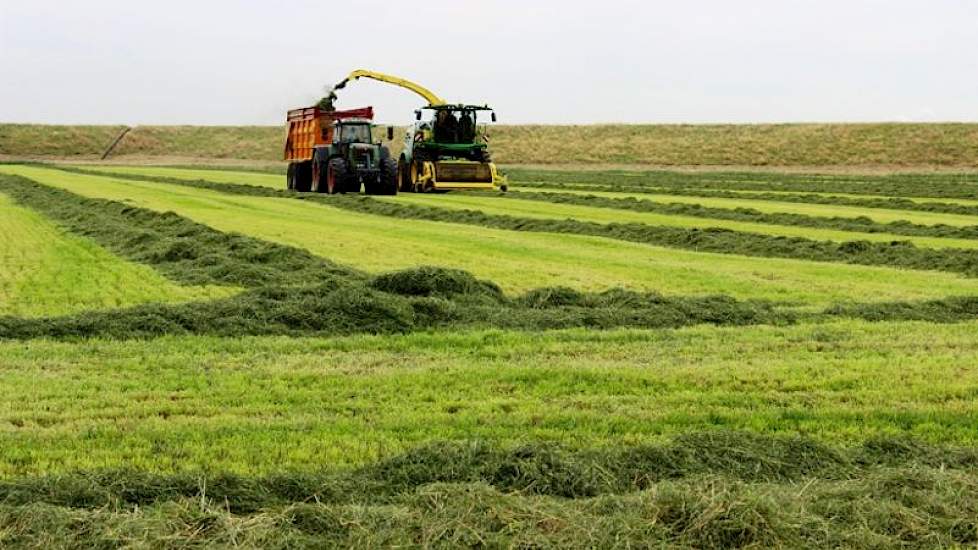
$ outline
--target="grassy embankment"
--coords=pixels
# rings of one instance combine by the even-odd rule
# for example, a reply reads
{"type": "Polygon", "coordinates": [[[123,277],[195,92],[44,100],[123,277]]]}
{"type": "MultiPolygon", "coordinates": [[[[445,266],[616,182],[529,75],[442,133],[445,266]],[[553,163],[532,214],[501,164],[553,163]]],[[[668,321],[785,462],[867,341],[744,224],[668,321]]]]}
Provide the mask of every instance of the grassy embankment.
{"type": "MultiPolygon", "coordinates": [[[[978,124],[827,124],[717,125],[674,125],[498,126],[491,131],[495,160],[504,164],[622,164],[682,166],[697,165],[759,166],[939,167],[978,168],[978,124]]],[[[284,130],[282,126],[254,127],[136,126],[119,145],[114,157],[149,158],[153,157],[235,159],[271,162],[281,160],[284,130]]],[[[88,127],[17,125],[0,125],[0,155],[38,157],[96,156],[119,132],[113,127],[88,127]],[[100,142],[99,147],[83,147],[80,142],[100,142]]],[[[396,154],[401,144],[397,139],[391,145],[396,154]]]]}
{"type": "Polygon", "coordinates": [[[513,292],[545,286],[563,285],[583,290],[597,290],[618,286],[684,295],[720,293],[742,298],[760,298],[812,305],[849,301],[856,297],[861,301],[910,300],[974,294],[976,281],[951,274],[771,258],[761,258],[661,248],[594,237],[510,231],[415,220],[396,223],[398,231],[391,231],[391,220],[383,216],[364,215],[304,201],[241,196],[162,183],[142,182],[62,172],[44,168],[7,166],[1,171],[19,174],[87,196],[123,201],[158,211],[172,211],[222,231],[232,231],[303,248],[339,262],[373,272],[403,268],[428,263],[468,270],[513,292]],[[342,233],[343,239],[329,237],[342,233]]]}

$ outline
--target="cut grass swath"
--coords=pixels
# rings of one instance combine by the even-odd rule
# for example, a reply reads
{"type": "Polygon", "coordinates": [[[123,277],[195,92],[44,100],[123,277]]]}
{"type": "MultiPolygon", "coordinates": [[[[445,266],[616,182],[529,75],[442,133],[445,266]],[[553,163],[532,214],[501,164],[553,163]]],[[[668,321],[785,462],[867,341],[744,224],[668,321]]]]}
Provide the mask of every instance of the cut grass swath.
{"type": "Polygon", "coordinates": [[[236,292],[236,288],[216,286],[214,281],[189,283],[202,286],[179,286],[145,266],[125,261],[110,253],[91,240],[69,234],[36,212],[16,205],[0,191],[0,306],[0,315],[13,315],[30,317],[72,314],[94,309],[120,308],[148,302],[164,302],[168,303],[224,297],[236,292]]]}
{"type": "MultiPolygon", "coordinates": [[[[586,235],[603,237],[633,242],[715,253],[871,265],[891,266],[913,269],[945,271],[973,276],[978,272],[978,254],[972,251],[948,249],[936,250],[920,249],[907,242],[875,243],[864,241],[835,242],[783,237],[715,229],[687,229],[637,224],[600,224],[569,220],[546,220],[522,218],[511,216],[491,216],[473,211],[458,211],[377,201],[367,197],[327,197],[303,195],[299,198],[360,212],[398,218],[458,223],[508,230],[586,235]]],[[[292,193],[241,185],[159,178],[165,182],[241,195],[272,197],[297,197],[292,193]]],[[[159,179],[146,176],[126,176],[138,180],[155,181],[159,179]]]]}
{"type": "Polygon", "coordinates": [[[974,294],[976,282],[950,274],[864,266],[707,253],[657,247],[598,237],[493,229],[480,226],[414,220],[408,221],[336,209],[329,200],[295,200],[276,190],[225,184],[178,181],[181,185],[71,173],[41,168],[12,166],[2,168],[75,193],[125,202],[163,212],[173,211],[221,231],[236,232],[305,249],[322,256],[375,273],[431,263],[466,270],[497,283],[511,294],[546,286],[565,286],[587,291],[600,291],[619,286],[677,296],[724,294],[743,299],[763,299],[822,307],[840,301],[920,300],[974,294]],[[239,189],[241,194],[219,192],[228,188],[239,189]]]}

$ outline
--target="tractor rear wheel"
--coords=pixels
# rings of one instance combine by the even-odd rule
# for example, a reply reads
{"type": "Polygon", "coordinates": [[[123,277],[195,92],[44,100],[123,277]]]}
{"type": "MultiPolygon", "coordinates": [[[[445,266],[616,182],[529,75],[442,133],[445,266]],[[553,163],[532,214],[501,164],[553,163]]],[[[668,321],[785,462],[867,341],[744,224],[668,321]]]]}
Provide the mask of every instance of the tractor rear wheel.
{"type": "Polygon", "coordinates": [[[346,162],[341,158],[333,158],[328,162],[326,173],[326,192],[330,194],[345,193],[348,178],[346,162]]]}
{"type": "Polygon", "coordinates": [[[379,174],[379,179],[375,194],[384,195],[396,195],[398,191],[398,163],[393,159],[388,157],[381,160],[379,174]]]}
{"type": "Polygon", "coordinates": [[[294,190],[300,192],[310,192],[312,181],[312,171],[311,166],[312,164],[309,160],[304,162],[297,163],[294,165],[293,178],[294,182],[293,187],[294,190]]]}

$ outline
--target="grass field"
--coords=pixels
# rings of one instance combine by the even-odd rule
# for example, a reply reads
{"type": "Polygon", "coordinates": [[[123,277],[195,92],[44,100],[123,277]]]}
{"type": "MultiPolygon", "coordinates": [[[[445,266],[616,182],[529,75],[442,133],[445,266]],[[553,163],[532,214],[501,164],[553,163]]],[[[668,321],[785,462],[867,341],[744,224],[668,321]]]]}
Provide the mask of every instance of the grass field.
{"type": "Polygon", "coordinates": [[[931,225],[974,226],[977,220],[972,216],[899,210],[859,208],[841,205],[807,204],[791,202],[766,201],[747,198],[741,199],[733,199],[702,197],[694,197],[648,193],[638,193],[595,191],[582,191],[544,188],[538,190],[543,192],[552,191],[590,195],[613,198],[632,198],[657,202],[696,204],[706,207],[726,208],[730,209],[747,208],[769,213],[788,213],[828,217],[834,216],[855,218],[864,217],[883,223],[898,221],[906,221],[918,224],[931,225]]]}
{"type": "Polygon", "coordinates": [[[457,546],[506,547],[971,547],[978,542],[978,370],[978,269],[977,239],[965,238],[976,220],[960,213],[914,209],[914,203],[969,201],[970,177],[778,176],[600,172],[516,172],[514,196],[454,194],[373,198],[305,196],[284,192],[281,174],[187,167],[82,167],[97,174],[33,165],[0,165],[0,547],[272,547],[457,546]],[[617,202],[578,204],[518,193],[580,196],[588,178],[603,199],[633,198],[692,209],[641,211],[617,202]],[[687,239],[655,246],[614,234],[594,237],[589,226],[684,232],[687,239]],[[780,257],[751,249],[702,251],[704,235],[768,243],[780,257]],[[901,255],[928,259],[928,269],[907,269],[901,255]],[[822,262],[804,256],[828,242],[834,247],[822,262]],[[871,202],[872,207],[823,201],[842,196],[871,202]]]}
{"type": "Polygon", "coordinates": [[[978,248],[978,240],[911,237],[882,233],[865,233],[722,220],[675,215],[666,215],[596,207],[560,204],[538,201],[502,201],[491,197],[467,196],[451,196],[447,197],[419,195],[386,200],[408,201],[415,204],[445,208],[477,210],[491,214],[509,214],[546,219],[573,219],[603,223],[635,223],[693,228],[721,228],[733,230],[783,236],[794,236],[822,240],[848,241],[861,239],[884,242],[899,240],[907,240],[918,246],[937,248],[955,247],[960,248],[978,248]]]}
{"type": "Polygon", "coordinates": [[[849,446],[877,436],[912,435],[931,443],[978,444],[977,371],[961,368],[978,360],[974,323],[937,327],[927,324],[846,322],[781,328],[691,328],[668,332],[647,331],[522,333],[500,332],[322,339],[253,338],[226,340],[204,337],[164,338],[148,342],[8,343],[0,345],[4,362],[0,382],[8,390],[0,400],[7,428],[0,436],[0,464],[5,475],[132,467],[167,473],[207,466],[244,474],[265,474],[323,465],[365,464],[432,440],[479,439],[505,446],[527,441],[551,441],[579,449],[660,442],[678,434],[707,427],[773,434],[794,433],[849,446]]]}
{"type": "Polygon", "coordinates": [[[0,249],[0,315],[31,316],[45,316],[69,314],[95,309],[119,308],[147,302],[174,302],[211,299],[229,295],[234,290],[215,286],[183,286],[172,283],[148,267],[123,261],[90,241],[64,232],[47,220],[30,210],[16,206],[1,193],[0,196],[0,249]]]}
{"type": "Polygon", "coordinates": [[[329,206],[288,200],[236,196],[160,183],[142,182],[76,174],[35,167],[0,167],[0,172],[16,173],[87,196],[117,200],[159,211],[172,211],[222,231],[233,231],[285,244],[301,247],[344,264],[375,272],[431,263],[468,270],[501,285],[507,291],[518,292],[549,285],[562,285],[585,290],[597,290],[618,286],[653,290],[673,294],[699,294],[720,293],[742,298],[759,298],[811,305],[825,305],[858,297],[863,301],[910,300],[974,294],[978,281],[949,274],[775,259],[764,259],[666,249],[591,237],[537,233],[526,234],[432,222],[401,222],[393,232],[388,218],[346,212],[329,206]],[[330,238],[337,234],[345,235],[342,239],[330,238]]]}

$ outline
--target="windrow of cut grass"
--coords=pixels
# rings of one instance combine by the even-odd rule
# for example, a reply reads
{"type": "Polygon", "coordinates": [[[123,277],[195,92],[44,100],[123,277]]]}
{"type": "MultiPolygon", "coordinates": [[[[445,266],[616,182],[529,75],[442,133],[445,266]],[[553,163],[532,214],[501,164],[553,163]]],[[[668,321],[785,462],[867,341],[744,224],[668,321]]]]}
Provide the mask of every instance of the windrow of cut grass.
{"type": "MultiPolygon", "coordinates": [[[[502,492],[484,483],[433,483],[378,504],[329,504],[315,499],[243,513],[232,511],[224,501],[211,497],[208,488],[237,482],[245,491],[255,485],[232,478],[199,478],[197,493],[142,506],[111,506],[81,509],[40,503],[22,506],[0,505],[0,541],[8,548],[98,547],[119,544],[136,547],[333,548],[447,548],[470,547],[511,548],[568,548],[655,547],[687,549],[714,548],[898,548],[971,547],[976,540],[972,518],[976,508],[973,474],[932,468],[880,469],[851,480],[810,480],[804,484],[751,484],[718,477],[662,482],[642,492],[577,499],[502,492]]],[[[276,482],[294,486],[293,479],[284,475],[276,482]]]]}
{"type": "MultiPolygon", "coordinates": [[[[629,447],[650,444],[690,431],[727,430],[774,435],[801,435],[827,444],[851,446],[876,438],[912,438],[932,444],[978,447],[978,403],[974,397],[977,372],[963,367],[976,361],[975,322],[938,325],[927,322],[840,322],[786,326],[688,327],[674,330],[444,331],[400,335],[321,338],[180,336],[147,340],[1,341],[0,474],[9,476],[127,468],[153,472],[213,471],[253,475],[370,464],[432,440],[481,440],[508,447],[528,442],[555,442],[573,449],[629,447]]],[[[793,457],[782,462],[747,460],[742,468],[793,468],[799,461],[793,457]]],[[[933,460],[951,465],[953,455],[935,454],[933,460]]]]}
{"type": "Polygon", "coordinates": [[[813,193],[848,193],[860,195],[875,195],[883,197],[958,199],[978,200],[978,175],[971,173],[863,175],[809,174],[742,172],[627,171],[623,170],[592,171],[542,170],[513,167],[508,172],[515,183],[528,182],[555,184],[609,185],[638,190],[645,188],[679,188],[726,191],[784,192],[813,193]]]}
{"type": "MultiPolygon", "coordinates": [[[[712,228],[769,235],[844,242],[859,240],[882,242],[907,241],[924,248],[953,248],[978,249],[978,225],[967,228],[946,228],[951,232],[968,236],[956,238],[941,236],[902,236],[899,231],[888,233],[878,232],[888,226],[867,220],[851,222],[846,218],[821,218],[788,214],[767,214],[744,209],[735,210],[703,207],[678,203],[661,203],[631,199],[613,199],[571,194],[511,192],[504,194],[490,194],[482,193],[442,195],[416,194],[380,199],[386,201],[460,210],[470,209],[494,215],[510,215],[523,217],[558,220],[569,219],[599,223],[635,223],[649,225],[707,229],[712,228]],[[502,199],[521,199],[516,201],[502,199]]],[[[939,234],[942,228],[909,224],[894,224],[899,228],[909,228],[908,233],[939,234]]]]}
{"type": "MultiPolygon", "coordinates": [[[[466,204],[486,213],[497,214],[516,214],[545,219],[571,218],[586,221],[636,223],[703,229],[715,228],[787,237],[797,237],[815,240],[853,241],[862,240],[890,243],[899,239],[930,248],[978,248],[978,226],[972,225],[976,220],[961,216],[885,211],[872,212],[871,216],[895,221],[879,224],[859,210],[843,208],[813,208],[749,200],[717,201],[717,206],[713,208],[700,204],[704,199],[690,199],[686,205],[637,200],[631,197],[624,197],[624,202],[613,197],[597,197],[592,192],[579,197],[569,193],[550,194],[525,192],[514,196],[583,206],[626,207],[631,210],[661,215],[649,216],[606,215],[601,210],[522,208],[510,205],[507,211],[476,199],[477,195],[461,198],[402,196],[396,201],[458,208],[466,204]],[[840,210],[857,217],[833,216],[829,218],[806,213],[827,215],[840,210]],[[937,223],[941,225],[925,225],[914,221],[937,223]],[[804,231],[785,226],[807,227],[804,231]],[[780,212],[793,209],[800,212],[780,212]],[[712,220],[707,222],[693,217],[712,220]],[[919,238],[901,239],[907,236],[919,238]]],[[[233,178],[219,172],[212,176],[206,171],[193,172],[201,181],[233,183],[233,178]]],[[[187,176],[162,176],[160,181],[181,183],[187,176]]],[[[134,173],[156,178],[151,174],[166,173],[166,168],[134,173]]],[[[124,171],[114,175],[123,175],[130,173],[124,171]]]]}
{"type": "Polygon", "coordinates": [[[409,222],[334,208],[330,199],[257,187],[173,179],[166,184],[144,175],[115,178],[27,166],[6,166],[0,170],[21,174],[48,185],[68,189],[83,195],[121,201],[158,211],[173,211],[221,231],[235,231],[269,241],[305,248],[319,255],[375,273],[432,264],[471,271],[475,276],[497,282],[507,293],[520,293],[545,286],[566,286],[582,291],[600,291],[620,286],[641,291],[656,291],[668,296],[724,294],[741,299],[763,299],[820,307],[847,301],[882,301],[927,300],[974,294],[976,282],[953,274],[844,264],[718,254],[657,247],[597,237],[499,230],[477,226],[413,220],[409,222]]]}
{"type": "Polygon", "coordinates": [[[246,287],[265,284],[315,281],[326,282],[335,277],[355,277],[356,273],[303,250],[264,242],[238,235],[223,233],[173,214],[152,212],[122,203],[83,197],[17,176],[0,175],[0,190],[19,203],[43,214],[73,232],[92,239],[119,256],[151,266],[170,279],[187,284],[222,284],[246,287]]]}
{"type": "Polygon", "coordinates": [[[572,219],[560,220],[526,218],[503,214],[488,214],[475,210],[460,210],[376,200],[369,197],[332,199],[329,204],[359,212],[404,219],[415,219],[468,224],[508,230],[596,236],[652,245],[726,254],[794,259],[952,272],[978,278],[978,254],[974,250],[949,248],[939,249],[918,248],[908,241],[878,242],[859,240],[842,242],[818,241],[801,237],[787,237],[707,227],[703,229],[648,225],[637,223],[598,223],[572,219]]]}
{"type": "MultiPolygon", "coordinates": [[[[516,185],[529,191],[546,192],[577,192],[612,198],[639,198],[658,201],[685,202],[720,208],[750,208],[766,213],[789,213],[827,217],[869,218],[880,223],[891,223],[907,221],[921,225],[971,226],[976,222],[971,216],[978,216],[978,204],[973,201],[946,199],[940,202],[904,198],[880,197],[868,195],[856,197],[813,193],[798,194],[784,191],[764,192],[690,188],[685,186],[640,187],[609,184],[544,183],[519,180],[516,185]],[[704,201],[703,199],[731,199],[728,201],[704,201]],[[675,197],[691,197],[686,201],[675,197]],[[872,212],[864,212],[864,208],[872,208],[872,212]],[[803,207],[793,203],[807,203],[803,207]]],[[[270,173],[266,170],[245,173],[238,168],[144,166],[100,166],[80,165],[62,167],[81,170],[85,173],[98,173],[112,176],[139,175],[162,179],[156,181],[190,180],[251,185],[280,189],[285,187],[284,174],[270,173]]]]}
{"type": "Polygon", "coordinates": [[[0,175],[0,295],[0,314],[30,317],[71,314],[94,309],[120,308],[146,302],[164,302],[168,303],[224,297],[236,292],[235,288],[215,285],[213,281],[199,283],[206,286],[178,286],[145,266],[125,261],[107,251],[91,240],[69,234],[36,212],[16,205],[3,191],[7,190],[0,175]]]}
{"type": "MultiPolygon", "coordinates": [[[[890,199],[859,199],[856,205],[841,204],[850,200],[835,201],[835,198],[808,194],[795,195],[783,193],[703,190],[675,187],[651,189],[630,190],[608,191],[601,186],[575,186],[571,183],[568,187],[587,187],[587,189],[564,189],[564,193],[579,194],[585,193],[612,198],[640,198],[646,200],[680,202],[720,208],[750,208],[767,213],[790,213],[825,217],[840,216],[855,218],[865,217],[880,223],[905,221],[925,225],[936,225],[965,226],[974,225],[975,220],[973,216],[926,210],[933,204],[941,208],[945,203],[923,203],[906,200],[911,208],[895,207],[890,199]]],[[[547,192],[563,189],[550,187],[536,187],[538,191],[547,192]]],[[[954,209],[960,205],[949,205],[954,209]]],[[[965,209],[974,209],[972,205],[965,209]]]]}
{"type": "MultiPolygon", "coordinates": [[[[654,201],[640,201],[632,196],[603,196],[593,193],[559,193],[555,196],[542,193],[525,192],[514,196],[524,198],[590,206],[617,207],[644,212],[652,212],[672,216],[692,216],[741,222],[833,229],[840,231],[863,232],[892,235],[969,239],[978,238],[978,226],[961,224],[974,223],[974,219],[949,216],[922,216],[904,212],[886,212],[884,217],[889,220],[896,218],[900,221],[877,222],[860,212],[852,211],[854,218],[833,214],[829,217],[797,213],[783,213],[785,206],[774,203],[762,211],[756,210],[758,205],[749,198],[743,203],[720,204],[714,207],[700,205],[697,199],[685,201],[692,205],[671,204],[654,201]],[[919,217],[921,221],[942,224],[937,226],[913,222],[919,217]]],[[[78,167],[86,173],[96,172],[111,175],[135,175],[250,185],[281,189],[283,185],[282,175],[182,168],[113,166],[101,167],[84,167],[78,167]]],[[[978,246],[978,243],[918,240],[914,243],[937,247],[952,245],[960,247],[978,246]]],[[[847,236],[843,233],[837,233],[825,239],[844,240],[858,239],[858,235],[847,236]]],[[[873,240],[898,239],[887,235],[877,235],[873,240]]],[[[802,234],[790,231],[776,234],[798,237],[802,234]]],[[[638,197],[660,200],[665,197],[654,195],[643,197],[639,193],[638,197]]],[[[836,211],[826,209],[814,213],[828,214],[836,211]]],[[[756,226],[747,230],[759,231],[756,226]]],[[[761,207],[768,206],[762,202],[761,207]]]]}
{"type": "Polygon", "coordinates": [[[0,176],[0,187],[25,204],[40,209],[125,256],[146,263],[180,280],[233,282],[253,289],[229,299],[171,307],[156,304],[109,312],[83,314],[51,319],[0,318],[0,337],[25,339],[44,337],[140,337],[179,333],[207,333],[227,335],[378,332],[401,332],[445,326],[493,326],[536,329],[575,326],[601,327],[630,326],[661,327],[713,322],[741,324],[791,322],[793,315],[775,312],[769,304],[739,302],[725,297],[667,298],[654,294],[619,290],[590,295],[563,288],[541,288],[515,299],[507,298],[496,285],[479,281],[466,272],[427,267],[370,278],[299,250],[236,235],[228,235],[170,213],[157,213],[110,201],[83,198],[15,176],[0,176]]]}
{"type": "MultiPolygon", "coordinates": [[[[849,217],[867,217],[878,222],[899,221],[912,217],[917,213],[947,214],[953,217],[929,217],[930,225],[944,224],[960,226],[973,224],[964,216],[978,216],[978,205],[963,204],[916,199],[871,197],[856,197],[810,193],[733,191],[707,190],[674,187],[636,189],[618,186],[528,183],[519,183],[519,190],[535,192],[553,192],[573,194],[586,194],[610,198],[630,198],[646,200],[681,202],[719,207],[745,207],[777,213],[789,210],[803,214],[817,214],[820,209],[825,217],[838,215],[837,207],[851,212],[852,208],[869,209],[849,217]],[[828,211],[817,207],[829,207],[828,211]]],[[[916,223],[924,221],[917,217],[916,223]]]]}
{"type": "Polygon", "coordinates": [[[276,475],[258,478],[229,475],[149,475],[126,471],[29,478],[0,483],[0,527],[7,544],[97,546],[99,541],[124,539],[130,544],[292,548],[298,546],[501,546],[605,547],[659,545],[674,547],[921,547],[971,545],[978,537],[970,517],[978,511],[973,466],[978,460],[975,450],[951,451],[882,439],[842,451],[800,438],[763,437],[722,432],[685,435],[666,445],[573,452],[548,444],[528,444],[505,450],[477,442],[431,444],[356,471],[276,475]]]}
{"type": "MultiPolygon", "coordinates": [[[[697,199],[687,200],[657,195],[643,196],[639,194],[599,194],[584,192],[550,192],[515,191],[497,196],[520,199],[645,212],[669,215],[686,216],[780,226],[793,226],[814,229],[830,229],[842,232],[880,234],[947,239],[970,240],[978,239],[978,225],[961,225],[965,220],[955,218],[925,218],[927,222],[940,221],[936,224],[919,223],[914,214],[906,215],[904,219],[882,222],[875,220],[873,214],[854,217],[842,215],[816,215],[805,213],[775,211],[776,206],[760,209],[750,206],[721,207],[714,203],[706,204],[697,199]]],[[[850,209],[844,209],[841,214],[850,213],[850,209]]],[[[978,222],[977,217],[969,221],[978,222]]]]}

